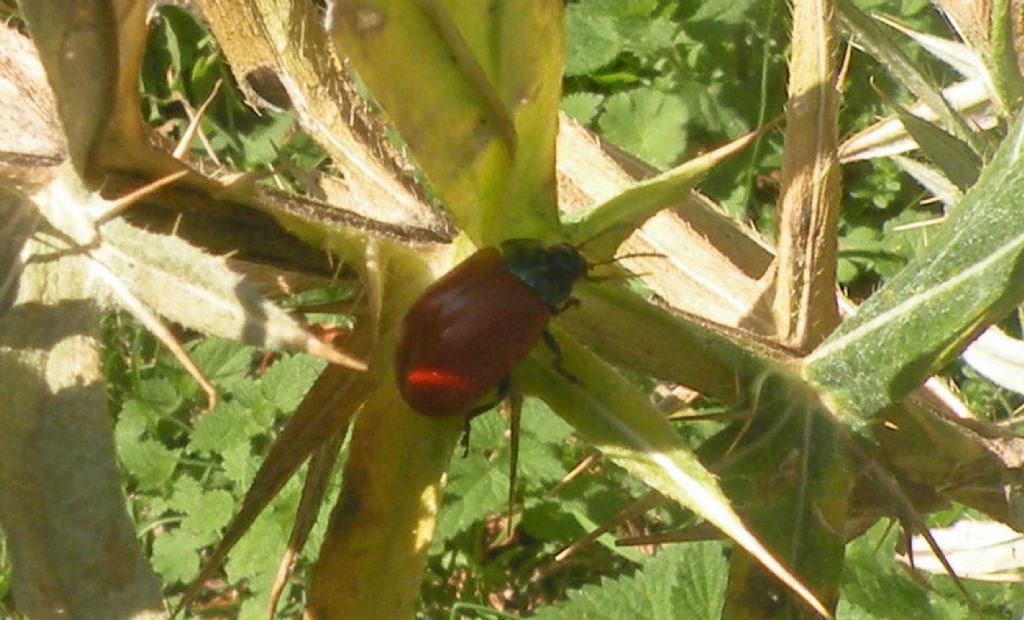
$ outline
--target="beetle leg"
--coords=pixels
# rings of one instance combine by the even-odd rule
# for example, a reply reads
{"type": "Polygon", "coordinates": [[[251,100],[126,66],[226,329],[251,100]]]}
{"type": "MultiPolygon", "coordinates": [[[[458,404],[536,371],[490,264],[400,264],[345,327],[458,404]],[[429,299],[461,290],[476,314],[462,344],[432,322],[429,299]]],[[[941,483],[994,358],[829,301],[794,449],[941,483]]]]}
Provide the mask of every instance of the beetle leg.
{"type": "Polygon", "coordinates": [[[508,395],[511,389],[509,379],[507,376],[497,385],[496,390],[495,398],[484,403],[484,404],[474,407],[467,411],[466,416],[467,422],[480,415],[492,409],[501,403],[508,395]]]}
{"type": "Polygon", "coordinates": [[[508,376],[497,385],[495,399],[473,408],[466,412],[464,419],[464,427],[462,436],[460,443],[463,449],[463,457],[468,456],[469,449],[470,423],[472,419],[492,409],[504,401],[511,391],[511,386],[508,376]]]}
{"type": "Polygon", "coordinates": [[[509,416],[510,434],[509,491],[507,501],[507,511],[506,538],[511,539],[513,532],[513,523],[518,481],[518,468],[519,446],[521,423],[521,413],[523,402],[523,397],[519,392],[509,394],[505,401],[509,416]]]}
{"type": "Polygon", "coordinates": [[[582,383],[577,377],[564,368],[563,364],[564,360],[561,348],[557,341],[546,329],[542,334],[542,338],[545,344],[551,351],[554,357],[553,366],[557,372],[573,383],[578,384],[582,383]]]}
{"type": "Polygon", "coordinates": [[[471,425],[470,426],[471,417],[468,412],[464,419],[464,425],[460,440],[460,445],[462,448],[462,457],[467,458],[469,453],[471,425]]]}

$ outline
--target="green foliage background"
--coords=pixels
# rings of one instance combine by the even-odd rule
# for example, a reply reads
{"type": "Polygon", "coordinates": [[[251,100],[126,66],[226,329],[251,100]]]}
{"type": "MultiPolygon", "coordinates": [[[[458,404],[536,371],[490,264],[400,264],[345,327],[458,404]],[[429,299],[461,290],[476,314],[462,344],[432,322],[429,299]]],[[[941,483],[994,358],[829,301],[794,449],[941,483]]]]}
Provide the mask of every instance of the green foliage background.
{"type": "MultiPolygon", "coordinates": [[[[519,466],[521,504],[513,539],[504,536],[509,456],[506,419],[492,413],[474,421],[469,455],[453,459],[421,601],[421,617],[494,617],[537,612],[538,618],[718,618],[729,564],[724,543],[704,542],[669,546],[653,558],[635,548],[615,546],[615,535],[606,534],[564,563],[553,562],[553,554],[613,517],[646,491],[611,465],[598,461],[565,486],[558,483],[591,450],[573,438],[568,425],[531,400],[525,407],[519,466]]],[[[323,366],[305,356],[268,357],[252,348],[212,339],[191,342],[189,353],[222,395],[216,409],[202,413],[203,397],[193,382],[142,328],[118,315],[107,321],[105,362],[119,453],[138,530],[171,598],[197,573],[203,550],[214,544],[237,507],[281,422],[293,411],[323,366]]],[[[709,0],[702,2],[651,0],[580,0],[567,3],[564,111],[632,155],[657,168],[666,168],[756,127],[781,112],[785,97],[787,9],[783,0],[709,0]]],[[[207,143],[221,159],[239,170],[271,170],[273,182],[290,187],[296,174],[328,164],[319,149],[297,130],[292,114],[266,111],[259,117],[243,104],[212,38],[181,10],[165,6],[154,23],[142,80],[144,114],[152,124],[178,136],[187,123],[181,99],[198,106],[222,79],[224,83],[201,125],[207,143]]],[[[845,169],[839,277],[853,297],[865,296],[928,242],[928,229],[900,230],[900,225],[936,217],[939,210],[889,162],[850,165],[845,169]]],[[[1024,593],[1004,585],[971,585],[983,608],[972,612],[945,577],[910,579],[892,560],[899,530],[879,524],[850,545],[839,618],[1019,618],[1024,610],[1024,593]]],[[[301,486],[296,478],[283,491],[230,556],[225,568],[225,597],[205,602],[212,613],[263,618],[267,594],[294,517],[301,486]]],[[[701,188],[733,214],[771,238],[782,138],[773,133],[746,154],[717,169],[701,188]]],[[[886,112],[868,85],[871,78],[887,93],[899,90],[868,57],[858,54],[847,79],[841,122],[844,133],[865,126],[886,112]]],[[[992,387],[966,371],[953,370],[972,406],[994,420],[1008,417],[1020,399],[992,387]]],[[[926,0],[860,0],[860,7],[892,15],[911,28],[943,32],[945,27],[926,0]]],[[[303,607],[302,575],[319,548],[329,507],[325,507],[279,610],[279,617],[295,617],[303,607]]],[[[689,525],[690,517],[677,510],[657,509],[615,534],[637,534],[689,525]]],[[[10,607],[10,567],[0,546],[0,604],[10,607]]],[[[681,431],[699,442],[720,426],[714,422],[692,423],[681,431]]],[[[938,525],[960,516],[956,508],[934,519],[938,525]]],[[[714,403],[697,403],[709,413],[719,412],[714,403]]]]}

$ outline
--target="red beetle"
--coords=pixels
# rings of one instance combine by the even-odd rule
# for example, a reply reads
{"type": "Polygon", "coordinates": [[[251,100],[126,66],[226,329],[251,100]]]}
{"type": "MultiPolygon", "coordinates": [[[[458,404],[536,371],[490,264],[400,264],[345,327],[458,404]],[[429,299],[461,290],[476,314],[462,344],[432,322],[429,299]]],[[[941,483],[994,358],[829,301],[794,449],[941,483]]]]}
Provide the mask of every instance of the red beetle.
{"type": "Polygon", "coordinates": [[[543,335],[550,317],[568,307],[574,283],[588,273],[588,263],[575,247],[567,244],[546,245],[533,239],[511,239],[500,245],[479,250],[429,287],[406,314],[396,352],[395,367],[400,392],[407,403],[420,414],[437,417],[469,413],[493,389],[502,385],[513,369],[529,352],[543,335]]]}

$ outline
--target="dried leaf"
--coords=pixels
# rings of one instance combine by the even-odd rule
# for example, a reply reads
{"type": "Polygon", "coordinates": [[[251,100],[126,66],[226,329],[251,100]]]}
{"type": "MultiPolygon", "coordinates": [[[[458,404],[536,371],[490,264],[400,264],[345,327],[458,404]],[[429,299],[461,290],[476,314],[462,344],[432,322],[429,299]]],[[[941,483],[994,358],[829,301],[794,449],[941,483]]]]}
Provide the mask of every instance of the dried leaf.
{"type": "Polygon", "coordinates": [[[293,318],[261,295],[256,288],[244,282],[238,274],[230,270],[223,259],[212,257],[177,238],[147,232],[115,219],[102,227],[102,242],[91,254],[123,282],[124,286],[160,315],[195,330],[268,349],[308,352],[332,362],[356,368],[365,366],[321,342],[293,318]]]}

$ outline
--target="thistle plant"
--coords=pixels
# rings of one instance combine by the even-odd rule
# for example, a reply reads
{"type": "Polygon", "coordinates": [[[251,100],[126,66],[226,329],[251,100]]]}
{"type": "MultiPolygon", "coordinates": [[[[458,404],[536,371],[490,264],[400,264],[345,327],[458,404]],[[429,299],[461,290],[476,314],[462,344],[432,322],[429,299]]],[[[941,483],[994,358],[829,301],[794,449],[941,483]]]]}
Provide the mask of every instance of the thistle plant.
{"type": "MultiPolygon", "coordinates": [[[[674,528],[633,542],[665,548],[656,558],[605,541],[618,561],[643,565],[642,572],[539,612],[568,618],[616,588],[628,594],[703,570],[719,570],[703,604],[681,595],[665,614],[693,611],[726,618],[831,617],[839,609],[847,543],[890,518],[940,551],[925,518],[952,502],[1020,530],[1020,440],[1010,428],[969,409],[938,375],[1024,299],[1021,261],[1021,75],[1011,2],[987,2],[977,14],[936,2],[955,25],[959,41],[926,35],[843,0],[792,2],[779,188],[771,241],[695,189],[779,133],[769,117],[681,164],[684,117],[693,113],[667,85],[604,96],[578,89],[563,100],[563,86],[628,54],[677,64],[687,36],[671,29],[680,3],[438,0],[335,0],[329,8],[270,0],[210,0],[193,3],[210,35],[183,47],[174,38],[200,27],[177,7],[152,14],[164,57],[146,56],[147,6],[138,2],[35,0],[20,3],[29,38],[8,27],[0,39],[17,94],[11,106],[39,141],[0,147],[0,403],[0,522],[10,548],[16,609],[29,617],[162,617],[168,609],[192,608],[246,532],[266,527],[267,508],[286,495],[294,512],[280,570],[249,577],[247,588],[269,596],[272,616],[306,540],[322,541],[306,572],[305,599],[286,602],[310,618],[398,618],[438,611],[420,599],[426,587],[457,587],[423,578],[436,533],[450,540],[474,528],[500,549],[495,532],[528,528],[546,493],[528,486],[500,528],[486,520],[504,509],[504,492],[487,492],[479,503],[444,493],[470,474],[490,484],[493,463],[479,453],[453,461],[464,421],[416,416],[399,395],[392,364],[401,318],[426,287],[476,250],[518,237],[573,244],[594,264],[639,252],[602,276],[576,285],[577,304],[550,322],[566,374],[542,345],[511,373],[515,399],[539,425],[524,433],[524,470],[547,457],[543,436],[588,451],[600,479],[626,486],[603,533],[645,514],[674,528]],[[842,287],[862,265],[846,257],[840,164],[887,156],[944,204],[928,240],[875,291],[852,299],[842,287]],[[130,313],[194,379],[207,411],[184,414],[171,389],[164,414],[140,398],[124,397],[116,430],[107,422],[100,342],[103,317],[112,308],[130,313]],[[915,101],[874,84],[894,117],[843,140],[839,115],[853,46],[871,55],[915,101]],[[189,505],[177,530],[154,518],[150,553],[170,595],[166,606],[126,506],[117,457],[142,489],[174,486],[173,500],[145,504],[158,513],[189,505]],[[340,284],[349,290],[329,300],[353,325],[340,343],[281,307],[340,284]],[[208,108],[241,102],[263,111],[262,140],[236,136],[237,111],[204,121],[208,108]],[[169,102],[190,112],[177,148],[149,124],[169,102]],[[227,491],[202,491],[187,468],[246,487],[238,509],[227,491]],[[938,84],[920,65],[929,52],[964,76],[962,83],[938,84]],[[638,159],[603,145],[561,106],[634,151],[638,159]],[[258,437],[267,440],[266,457],[254,472],[236,464],[258,437]],[[299,352],[257,372],[251,367],[256,350],[299,352]],[[693,538],[726,538],[732,543],[727,580],[720,547],[693,538]],[[156,444],[171,420],[194,431],[173,430],[173,448],[156,444]],[[281,154],[316,153],[313,172],[281,154]],[[690,400],[653,398],[656,389],[687,390],[690,400]],[[622,120],[660,118],[649,134],[622,120]],[[719,407],[711,423],[686,402],[719,407]],[[218,58],[185,58],[215,41],[218,58]],[[177,88],[185,83],[203,97],[190,104],[177,88]],[[924,53],[908,54],[898,37],[911,37],[924,53]],[[445,499],[465,514],[446,522],[445,499]],[[195,332],[221,339],[182,345],[195,332]],[[277,431],[275,415],[295,409],[277,431]],[[305,465],[303,490],[291,481],[305,465]]],[[[473,423],[484,445],[501,440],[500,417],[490,413],[473,423]]],[[[720,3],[706,2],[693,19],[730,19],[720,3]]],[[[964,605],[977,605],[971,589],[958,582],[964,605]]],[[[241,613],[262,614],[262,598],[241,613]]],[[[473,573],[453,561],[451,575],[473,573]]]]}

